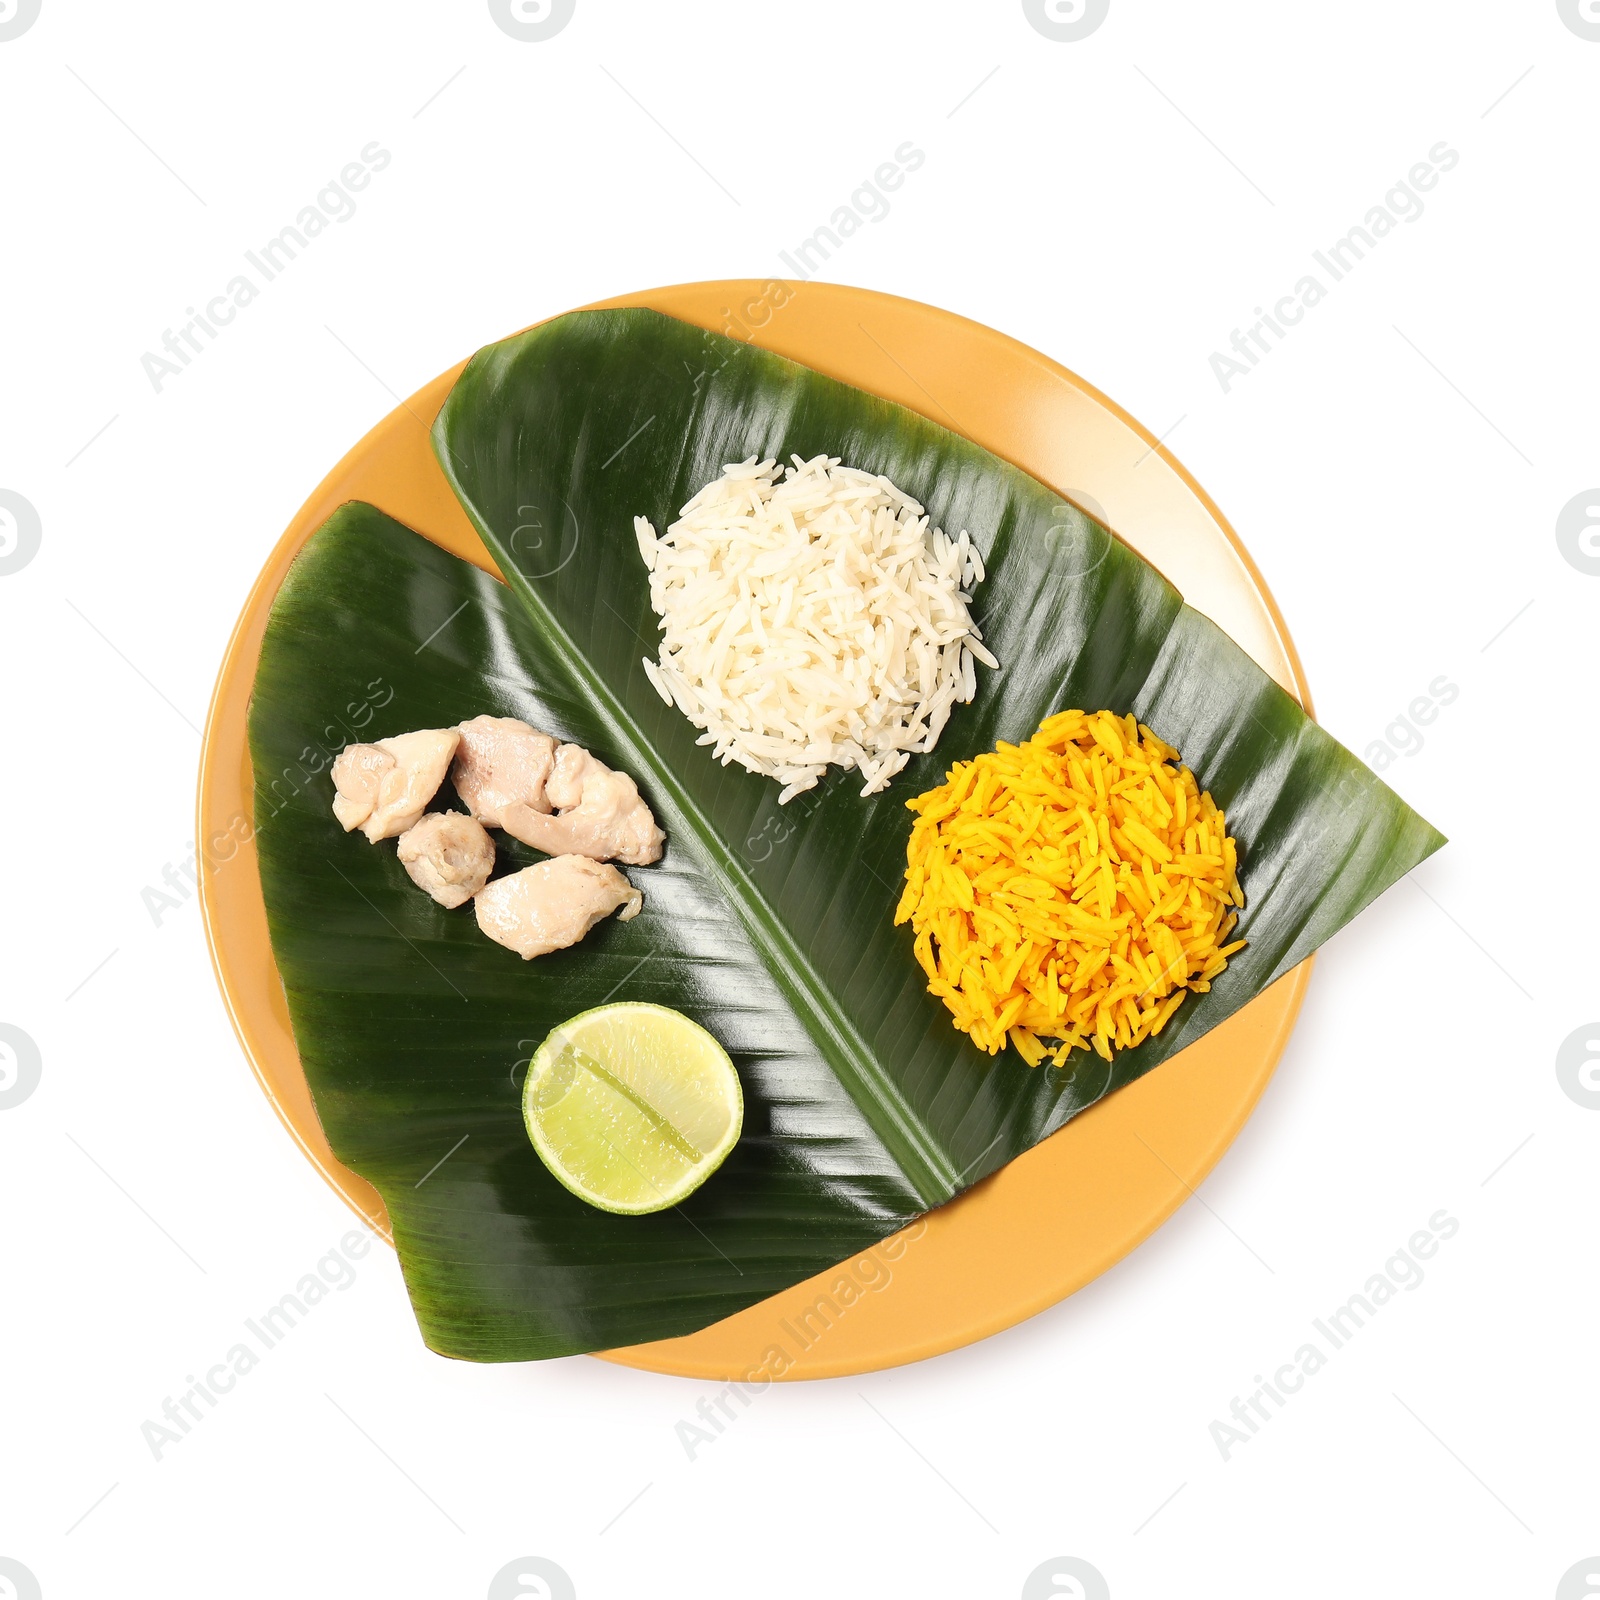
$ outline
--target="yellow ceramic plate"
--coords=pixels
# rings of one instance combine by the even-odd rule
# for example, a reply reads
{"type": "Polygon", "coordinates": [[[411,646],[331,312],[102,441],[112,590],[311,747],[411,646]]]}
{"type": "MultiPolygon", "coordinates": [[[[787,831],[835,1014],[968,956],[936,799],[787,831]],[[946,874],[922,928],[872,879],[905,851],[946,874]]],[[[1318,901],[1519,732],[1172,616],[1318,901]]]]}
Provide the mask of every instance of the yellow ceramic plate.
{"type": "MultiPolygon", "coordinates": [[[[1177,1208],[1229,1147],[1262,1092],[1291,1031],[1310,974],[1309,960],[1177,1057],[1108,1098],[962,1196],[860,1257],[692,1335],[609,1352],[605,1358],[662,1372],[726,1381],[760,1370],[783,1378],[841,1376],[946,1352],[1017,1323],[1080,1288],[1132,1250],[1177,1208]]],[[[817,283],[788,286],[792,299],[773,311],[767,283],[731,281],[655,289],[602,304],[647,307],[760,345],[937,420],[1095,511],[1310,710],[1307,687],[1289,635],[1258,571],[1214,504],[1154,436],[1080,378],[1017,341],[942,310],[873,292],[817,283]]],[[[251,833],[252,791],[245,719],[267,615],[286,570],[309,535],[345,500],[364,499],[482,569],[498,572],[437,467],[427,433],[460,367],[435,379],[376,426],[318,486],[277,544],[250,594],[225,654],[208,717],[200,774],[201,901],[216,974],[237,1033],[262,1087],[305,1154],[346,1202],[387,1235],[387,1218],[376,1190],[335,1159],[322,1132],[298,1057],[270,943],[251,833]]]]}

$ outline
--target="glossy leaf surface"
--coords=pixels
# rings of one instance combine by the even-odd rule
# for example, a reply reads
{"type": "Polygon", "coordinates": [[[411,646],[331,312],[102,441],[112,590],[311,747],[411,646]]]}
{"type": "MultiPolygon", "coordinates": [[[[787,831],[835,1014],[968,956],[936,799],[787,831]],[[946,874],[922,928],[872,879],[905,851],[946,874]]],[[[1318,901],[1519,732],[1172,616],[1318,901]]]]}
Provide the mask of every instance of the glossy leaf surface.
{"type": "MultiPolygon", "coordinates": [[[[312,539],[284,584],[265,640],[252,717],[262,872],[274,942],[310,1084],[336,1154],[384,1193],[423,1332],[434,1349],[475,1359],[527,1359],[687,1333],[845,1257],[1003,1164],[1103,1095],[1164,1060],[1263,990],[1443,841],[1143,560],[1041,484],[932,422],[777,357],[646,311],[576,313],[480,353],[457,384],[435,428],[440,462],[511,585],[504,587],[368,507],[347,506],[312,539]],[[948,761],[1030,733],[1045,714],[1069,706],[1132,711],[1180,750],[1240,838],[1247,946],[1206,996],[1189,998],[1161,1037],[1106,1063],[1088,1054],[1059,1071],[977,1053],[924,990],[906,929],[891,926],[910,821],[903,800],[941,778],[948,761]],[[779,809],[776,784],[712,762],[689,723],[657,697],[639,665],[658,637],[631,520],[645,514],[660,528],[726,460],[824,452],[889,475],[949,531],[970,530],[989,568],[974,607],[1002,667],[885,794],[864,801],[847,774],[779,809]],[[338,830],[325,766],[343,743],[487,713],[520,716],[634,774],[670,838],[662,864],[629,872],[647,898],[638,920],[603,925],[579,947],[525,964],[411,886],[392,851],[338,830]],[[551,1026],[608,998],[649,1000],[683,1009],[724,1041],[744,1083],[747,1132],[723,1169],[682,1206],[651,1217],[613,1217],[584,1206],[544,1171],[521,1129],[516,1070],[551,1026]]],[[[538,858],[499,835],[503,870],[538,858]]]]}

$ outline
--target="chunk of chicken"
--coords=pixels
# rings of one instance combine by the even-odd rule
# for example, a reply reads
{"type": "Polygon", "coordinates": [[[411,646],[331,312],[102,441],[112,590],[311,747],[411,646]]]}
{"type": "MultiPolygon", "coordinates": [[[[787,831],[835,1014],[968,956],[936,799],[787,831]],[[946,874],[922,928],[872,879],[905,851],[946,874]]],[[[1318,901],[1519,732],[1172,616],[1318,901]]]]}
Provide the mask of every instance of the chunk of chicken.
{"type": "Polygon", "coordinates": [[[452,811],[425,814],[415,825],[398,837],[398,858],[413,881],[443,907],[457,908],[483,888],[495,863],[495,847],[482,825],[471,817],[452,811]]]}
{"type": "Polygon", "coordinates": [[[578,943],[600,921],[621,907],[619,921],[631,920],[641,908],[642,895],[617,868],[579,855],[562,855],[491,882],[473,898],[479,928],[492,939],[528,959],[578,943]]]}
{"type": "Polygon", "coordinates": [[[545,785],[545,799],[561,809],[559,816],[544,815],[526,806],[510,805],[502,813],[502,826],[517,839],[552,855],[581,855],[597,860],[618,859],[633,865],[651,864],[661,858],[664,836],[631,777],[608,768],[580,746],[565,743],[556,752],[554,768],[545,785]]]}
{"type": "Polygon", "coordinates": [[[586,784],[591,778],[610,774],[611,770],[584,748],[575,744],[562,744],[556,752],[554,769],[546,785],[546,794],[553,810],[565,811],[578,806],[582,801],[586,784]]]}
{"type": "Polygon", "coordinates": [[[415,824],[439,787],[461,738],[457,729],[435,729],[414,732],[380,740],[373,745],[351,745],[333,763],[332,775],[337,793],[332,809],[347,832],[359,825],[370,842],[403,834],[415,824]]]}
{"type": "Polygon", "coordinates": [[[461,738],[450,775],[462,802],[479,822],[492,827],[503,826],[502,813],[508,805],[520,804],[535,812],[548,812],[553,808],[546,797],[546,782],[554,765],[556,740],[517,719],[482,715],[458,725],[461,738]]]}
{"type": "Polygon", "coordinates": [[[383,774],[397,766],[394,756],[375,745],[351,744],[335,759],[331,772],[336,791],[332,809],[347,833],[365,822],[377,803],[383,774]]]}

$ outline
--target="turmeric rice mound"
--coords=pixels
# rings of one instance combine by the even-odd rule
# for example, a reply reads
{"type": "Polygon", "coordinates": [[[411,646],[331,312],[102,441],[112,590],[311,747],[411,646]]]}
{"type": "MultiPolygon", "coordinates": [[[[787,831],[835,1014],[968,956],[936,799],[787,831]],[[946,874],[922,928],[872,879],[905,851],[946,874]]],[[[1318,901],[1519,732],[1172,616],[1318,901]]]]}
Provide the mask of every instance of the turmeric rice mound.
{"type": "Polygon", "coordinates": [[[1226,942],[1244,902],[1237,876],[1237,848],[1222,813],[1173,750],[1131,716],[1064,711],[1046,719],[1032,738],[953,765],[945,783],[906,803],[917,816],[908,842],[906,884],[894,921],[912,923],[916,957],[959,1028],[991,1056],[1010,1042],[1031,1067],[1048,1057],[1059,1068],[1073,1049],[1091,1046],[1105,1059],[1160,1032],[1189,992],[1204,992],[1245,940],[1226,942]]]}

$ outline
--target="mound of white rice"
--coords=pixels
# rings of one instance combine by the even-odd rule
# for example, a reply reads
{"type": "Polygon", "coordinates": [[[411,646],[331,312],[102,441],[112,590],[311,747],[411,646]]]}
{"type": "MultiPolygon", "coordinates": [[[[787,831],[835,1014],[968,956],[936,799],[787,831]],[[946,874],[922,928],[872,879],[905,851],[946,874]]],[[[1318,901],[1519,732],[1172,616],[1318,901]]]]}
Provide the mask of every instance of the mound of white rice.
{"type": "Polygon", "coordinates": [[[830,764],[861,772],[864,796],[881,791],[914,753],[933,750],[955,702],[974,698],[976,661],[997,668],[966,608],[984,565],[966,530],[950,539],[888,478],[841,466],[837,457],[795,457],[787,469],[770,460],[732,464],[697,493],[662,537],[643,516],[634,522],[663,636],[657,661],[643,663],[662,699],[681,708],[719,759],[782,782],[781,804],[814,785],[830,764]]]}

